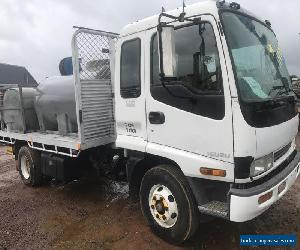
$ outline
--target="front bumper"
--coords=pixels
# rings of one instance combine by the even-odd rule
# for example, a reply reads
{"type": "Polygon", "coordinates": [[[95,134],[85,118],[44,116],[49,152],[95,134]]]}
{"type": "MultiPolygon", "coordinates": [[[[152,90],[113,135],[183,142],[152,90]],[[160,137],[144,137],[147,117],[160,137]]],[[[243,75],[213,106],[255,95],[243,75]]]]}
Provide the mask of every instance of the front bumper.
{"type": "Polygon", "coordinates": [[[298,152],[294,158],[281,172],[262,184],[252,187],[244,189],[231,188],[229,193],[230,201],[230,208],[229,217],[231,221],[242,222],[250,220],[256,217],[261,214],[265,211],[285,194],[295,182],[300,173],[300,153],[298,152]],[[272,197],[267,201],[261,204],[259,204],[258,200],[261,196],[270,192],[270,191],[274,191],[272,197]],[[279,193],[278,190],[279,186],[286,181],[286,187],[279,193]]]}

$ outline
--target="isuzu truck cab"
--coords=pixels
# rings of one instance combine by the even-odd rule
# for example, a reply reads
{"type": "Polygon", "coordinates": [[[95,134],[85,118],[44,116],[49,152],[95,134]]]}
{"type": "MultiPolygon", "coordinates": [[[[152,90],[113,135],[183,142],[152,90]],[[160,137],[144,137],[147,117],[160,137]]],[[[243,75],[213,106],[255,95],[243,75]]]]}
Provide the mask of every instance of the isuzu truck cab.
{"type": "Polygon", "coordinates": [[[47,135],[47,131],[42,133],[12,133],[5,130],[1,132],[2,140],[12,144],[22,179],[29,185],[39,185],[44,175],[58,178],[58,169],[69,169],[62,163],[68,158],[78,159],[83,156],[105,159],[111,158],[111,167],[125,173],[132,197],[139,197],[142,211],[153,231],[161,237],[174,243],[181,243],[193,236],[202,221],[206,220],[207,215],[219,217],[236,222],[248,221],[260,215],[283,196],[295,182],[300,173],[299,166],[300,155],[296,149],[295,139],[298,129],[298,117],[296,107],[296,97],[293,93],[289,74],[275,34],[269,21],[263,21],[242,8],[239,4],[222,1],[207,1],[166,12],[125,26],[119,35],[113,33],[83,29],[76,31],[73,40],[73,61],[78,137],[55,136],[47,135]],[[89,55],[101,53],[97,60],[82,53],[82,48],[89,43],[97,47],[100,42],[97,37],[109,38],[106,43],[101,43],[100,50],[93,50],[89,55]]]}

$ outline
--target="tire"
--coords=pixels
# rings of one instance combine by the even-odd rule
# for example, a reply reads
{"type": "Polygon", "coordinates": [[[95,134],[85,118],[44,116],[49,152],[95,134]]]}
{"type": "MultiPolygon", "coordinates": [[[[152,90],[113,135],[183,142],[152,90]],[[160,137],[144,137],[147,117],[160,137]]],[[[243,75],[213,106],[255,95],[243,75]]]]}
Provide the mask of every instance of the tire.
{"type": "Polygon", "coordinates": [[[30,148],[26,146],[24,146],[20,148],[18,155],[18,162],[17,162],[19,170],[19,173],[24,184],[30,186],[34,187],[39,186],[42,184],[43,178],[41,171],[41,160],[39,152],[30,148]]]}
{"type": "Polygon", "coordinates": [[[149,225],[154,233],[163,239],[173,244],[180,244],[190,239],[195,233],[199,226],[199,213],[191,190],[187,181],[181,171],[174,166],[162,165],[150,169],[143,177],[140,190],[140,199],[142,211],[144,216],[147,220],[149,225]]]}

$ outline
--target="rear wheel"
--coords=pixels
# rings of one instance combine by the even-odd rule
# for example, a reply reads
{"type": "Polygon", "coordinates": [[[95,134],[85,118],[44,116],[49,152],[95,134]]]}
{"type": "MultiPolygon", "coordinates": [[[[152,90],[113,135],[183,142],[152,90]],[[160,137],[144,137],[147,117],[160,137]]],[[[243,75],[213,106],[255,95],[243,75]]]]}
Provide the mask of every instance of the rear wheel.
{"type": "Polygon", "coordinates": [[[37,186],[41,185],[43,178],[41,171],[41,161],[39,152],[30,148],[26,146],[24,146],[19,150],[18,157],[18,163],[19,173],[24,184],[31,186],[37,186]]]}
{"type": "Polygon", "coordinates": [[[197,229],[199,224],[199,213],[189,185],[180,170],[173,166],[162,165],[151,169],[144,176],[141,184],[140,197],[142,211],[148,222],[151,228],[157,235],[165,240],[175,244],[179,244],[191,238],[197,229]]]}

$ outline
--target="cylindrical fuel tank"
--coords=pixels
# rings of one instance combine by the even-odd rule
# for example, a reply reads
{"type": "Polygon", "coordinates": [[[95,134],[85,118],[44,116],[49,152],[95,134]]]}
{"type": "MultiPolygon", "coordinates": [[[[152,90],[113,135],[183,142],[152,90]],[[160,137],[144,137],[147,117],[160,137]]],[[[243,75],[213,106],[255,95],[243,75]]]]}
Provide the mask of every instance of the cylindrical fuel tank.
{"type": "Polygon", "coordinates": [[[64,130],[63,134],[72,133],[76,133],[78,129],[77,126],[76,108],[74,80],[73,76],[57,76],[55,77],[48,78],[41,82],[37,88],[37,94],[36,98],[35,107],[41,129],[44,130],[59,131],[64,130]]]}
{"type": "MultiPolygon", "coordinates": [[[[3,99],[3,120],[5,124],[8,131],[23,131],[23,123],[21,109],[21,105],[20,94],[19,89],[9,89],[5,91],[3,99]]],[[[36,94],[36,90],[33,88],[23,88],[22,91],[23,101],[26,129],[28,131],[35,131],[39,129],[39,126],[36,113],[34,107],[35,100],[36,94]]]]}

